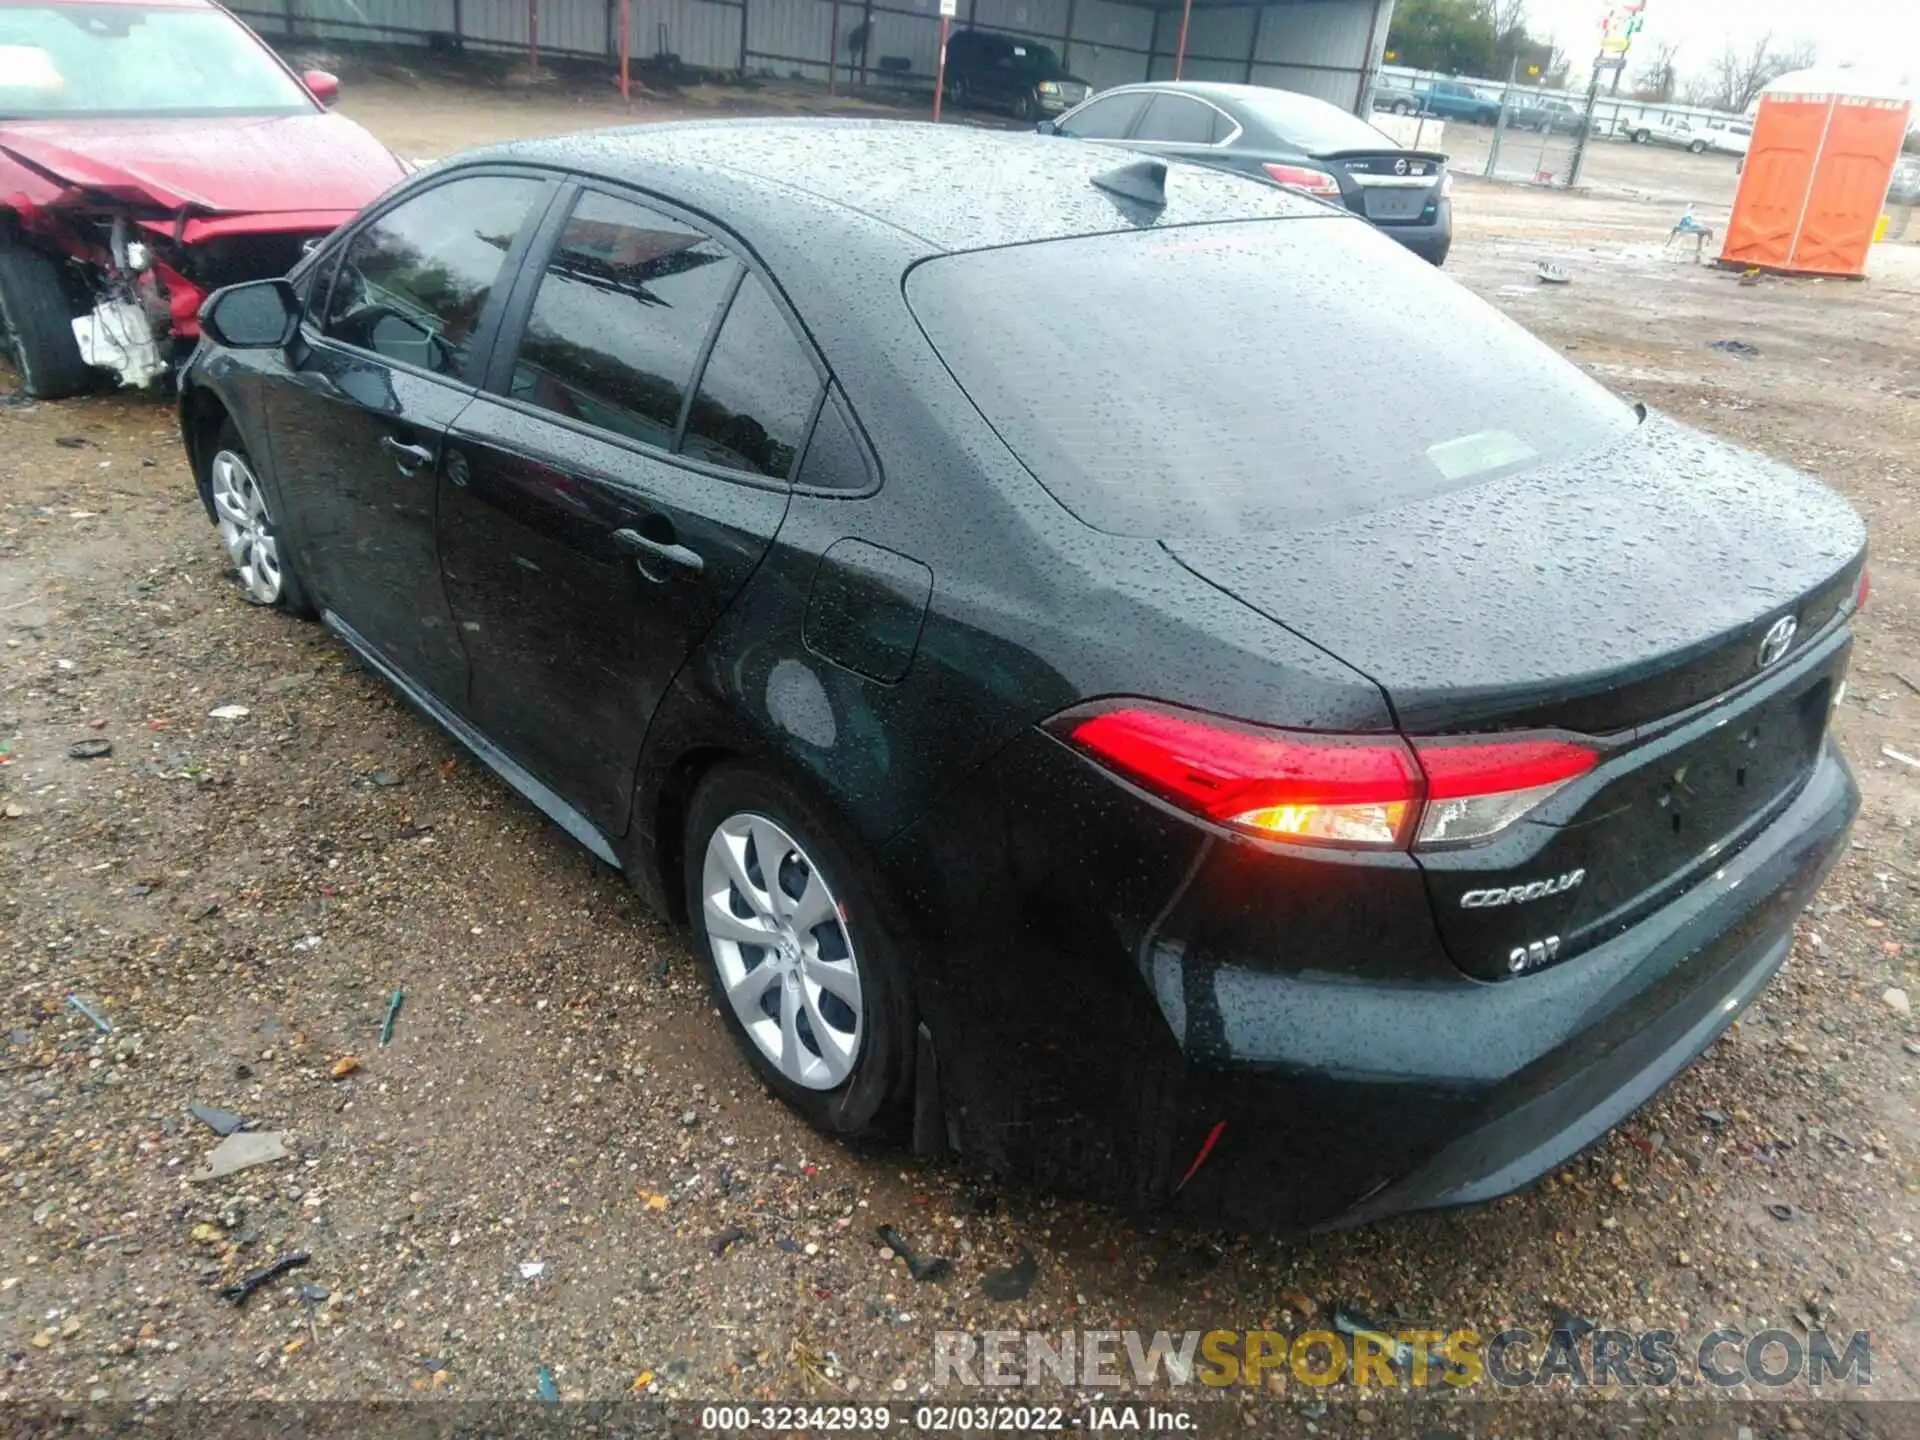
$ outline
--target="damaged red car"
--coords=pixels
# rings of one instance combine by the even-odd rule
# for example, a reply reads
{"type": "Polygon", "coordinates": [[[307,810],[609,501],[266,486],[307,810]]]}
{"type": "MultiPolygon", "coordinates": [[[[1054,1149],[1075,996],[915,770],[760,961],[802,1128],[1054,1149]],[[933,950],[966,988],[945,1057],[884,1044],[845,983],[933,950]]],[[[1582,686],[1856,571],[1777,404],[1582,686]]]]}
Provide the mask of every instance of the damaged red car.
{"type": "Polygon", "coordinates": [[[197,313],[205,294],[226,284],[282,274],[314,243],[399,179],[407,167],[362,128],[327,109],[339,87],[333,76],[316,70],[297,77],[248,27],[210,0],[57,0],[57,4],[0,2],[0,346],[29,395],[51,399],[90,388],[106,377],[134,387],[161,381],[198,336],[197,313]]]}

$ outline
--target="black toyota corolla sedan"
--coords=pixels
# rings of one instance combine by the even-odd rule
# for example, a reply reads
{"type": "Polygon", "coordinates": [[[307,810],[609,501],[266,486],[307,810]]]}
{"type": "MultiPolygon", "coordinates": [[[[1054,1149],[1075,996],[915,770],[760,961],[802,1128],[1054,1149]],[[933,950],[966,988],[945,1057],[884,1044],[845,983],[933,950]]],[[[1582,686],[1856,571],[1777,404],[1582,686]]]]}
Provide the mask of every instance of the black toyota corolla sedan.
{"type": "Polygon", "coordinates": [[[1451,176],[1442,153],[1410,150],[1363,120],[1315,97],[1263,86],[1199,82],[1160,82],[1119,87],[1103,92],[1057,119],[1038,122],[1040,132],[1122,144],[1166,158],[1226,169],[1309,194],[1368,218],[1387,234],[1435,265],[1443,264],[1451,247],[1451,176]]]}
{"type": "Polygon", "coordinates": [[[1763,987],[1787,954],[1792,921],[1843,846],[1857,794],[1827,735],[1865,582],[1862,522],[1820,483],[1624,403],[1365,223],[1268,185],[1092,146],[944,127],[813,121],[670,125],[477,151],[412,176],[282,280],[220,291],[181,388],[184,437],[211,516],[250,600],[320,618],[352,651],[692,935],[725,1024],[768,1085],[831,1134],[900,1135],[1129,1203],[1285,1230],[1475,1200],[1517,1188],[1601,1136],[1697,1055],[1763,987]]]}

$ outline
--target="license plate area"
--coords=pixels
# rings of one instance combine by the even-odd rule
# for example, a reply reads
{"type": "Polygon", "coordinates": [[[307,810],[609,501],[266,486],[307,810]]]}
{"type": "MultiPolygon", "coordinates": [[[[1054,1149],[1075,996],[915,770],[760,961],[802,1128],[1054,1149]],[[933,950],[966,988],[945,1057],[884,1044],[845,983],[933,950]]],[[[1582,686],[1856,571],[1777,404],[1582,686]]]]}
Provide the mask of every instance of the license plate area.
{"type": "Polygon", "coordinates": [[[1393,222],[1405,222],[1418,219],[1425,209],[1430,193],[1426,188],[1416,189],[1409,187],[1369,187],[1365,193],[1365,213],[1370,220],[1393,222]]]}
{"type": "Polygon", "coordinates": [[[1695,885],[1736,854],[1785,806],[1817,762],[1836,689],[1846,673],[1849,647],[1843,638],[1780,682],[1660,726],[1613,749],[1570,808],[1521,822],[1486,844],[1415,855],[1427,877],[1443,942],[1461,968],[1481,978],[1501,979],[1576,959],[1581,952],[1637,923],[1695,885]],[[1484,896],[1546,881],[1537,891],[1489,906],[1484,896]]]}

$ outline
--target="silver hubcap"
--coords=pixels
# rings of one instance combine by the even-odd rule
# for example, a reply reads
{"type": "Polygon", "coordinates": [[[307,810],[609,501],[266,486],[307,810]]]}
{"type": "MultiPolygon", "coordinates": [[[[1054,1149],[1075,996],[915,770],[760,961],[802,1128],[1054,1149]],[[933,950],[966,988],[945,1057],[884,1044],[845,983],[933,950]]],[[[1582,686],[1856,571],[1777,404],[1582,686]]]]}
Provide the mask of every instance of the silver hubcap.
{"type": "Polygon", "coordinates": [[[862,1033],[861,975],[841,909],[811,858],[781,827],[763,816],[744,813],[730,816],[712,834],[703,863],[702,910],[712,956],[725,991],[744,1030],[784,1077],[808,1089],[829,1090],[845,1082],[859,1056],[862,1033]]]}
{"type": "Polygon", "coordinates": [[[273,525],[263,492],[245,457],[231,450],[222,450],[214,457],[210,467],[212,495],[221,538],[250,601],[269,606],[279,599],[282,587],[282,568],[273,525]]]}

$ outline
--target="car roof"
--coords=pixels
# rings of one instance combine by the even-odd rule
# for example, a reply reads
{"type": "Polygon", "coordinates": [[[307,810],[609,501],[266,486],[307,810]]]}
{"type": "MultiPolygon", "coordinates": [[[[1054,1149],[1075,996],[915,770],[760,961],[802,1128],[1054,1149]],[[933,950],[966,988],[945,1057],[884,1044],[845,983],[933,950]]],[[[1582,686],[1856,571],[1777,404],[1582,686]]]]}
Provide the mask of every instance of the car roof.
{"type": "Polygon", "coordinates": [[[660,194],[727,224],[749,240],[791,250],[887,235],[921,254],[977,249],[1123,230],[1325,215],[1327,208],[1272,186],[1199,166],[1170,165],[1165,182],[1166,207],[1157,211],[1117,198],[1092,182],[1107,171],[1148,163],[1125,149],[1016,132],[887,120],[755,119],[655,124],[502,145],[456,157],[454,162],[513,161],[584,172],[660,194]],[[812,229],[800,236],[789,233],[802,196],[812,229]]]}

